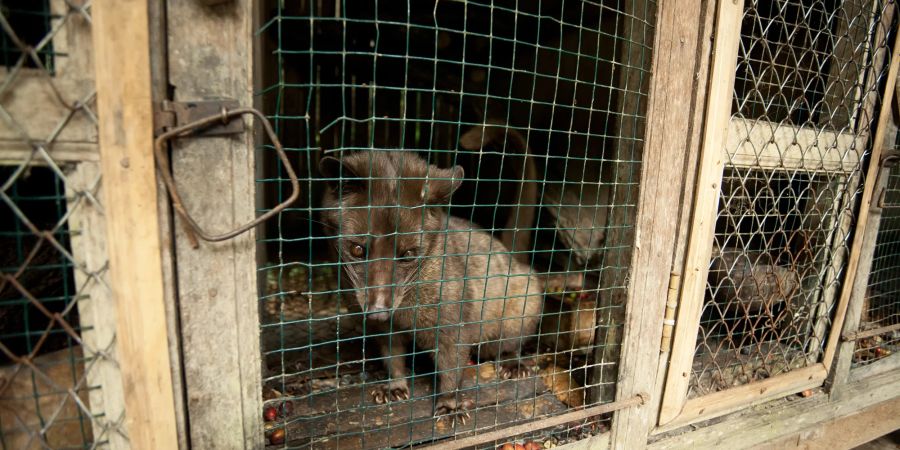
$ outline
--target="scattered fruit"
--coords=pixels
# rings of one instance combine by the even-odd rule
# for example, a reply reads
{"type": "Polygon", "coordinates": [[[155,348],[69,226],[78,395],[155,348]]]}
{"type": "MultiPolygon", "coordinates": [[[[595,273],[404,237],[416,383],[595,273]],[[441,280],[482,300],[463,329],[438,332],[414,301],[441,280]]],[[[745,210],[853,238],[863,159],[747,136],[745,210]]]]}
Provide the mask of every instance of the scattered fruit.
{"type": "Polygon", "coordinates": [[[278,445],[284,443],[286,434],[284,428],[280,428],[273,431],[269,438],[269,443],[273,445],[278,445]]]}
{"type": "Polygon", "coordinates": [[[500,448],[500,450],[515,450],[515,446],[511,443],[504,443],[500,448]]]}
{"type": "Polygon", "coordinates": [[[517,450],[525,450],[525,446],[524,446],[521,444],[515,444],[514,449],[517,450]]]}
{"type": "Polygon", "coordinates": [[[800,395],[805,398],[810,397],[813,395],[813,391],[811,389],[807,389],[807,390],[802,391],[800,395]]]}
{"type": "Polygon", "coordinates": [[[551,440],[547,440],[546,442],[545,440],[543,447],[546,449],[554,448],[555,446],[554,442],[551,440]]]}
{"type": "Polygon", "coordinates": [[[529,441],[524,445],[524,449],[527,450],[541,450],[543,447],[539,444],[535,442],[531,441],[529,441]]]}
{"type": "Polygon", "coordinates": [[[274,421],[276,419],[277,415],[277,411],[275,407],[269,406],[264,409],[263,416],[266,422],[274,421]]]}

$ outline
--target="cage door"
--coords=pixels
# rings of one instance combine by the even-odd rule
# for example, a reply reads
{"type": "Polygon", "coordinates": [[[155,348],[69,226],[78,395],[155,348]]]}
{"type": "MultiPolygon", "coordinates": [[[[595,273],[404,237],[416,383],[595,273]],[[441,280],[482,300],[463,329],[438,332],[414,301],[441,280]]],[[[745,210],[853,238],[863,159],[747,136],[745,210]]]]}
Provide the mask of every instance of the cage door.
{"type": "Polygon", "coordinates": [[[900,273],[900,169],[900,134],[898,130],[900,118],[896,113],[896,103],[892,103],[893,119],[885,128],[884,150],[881,157],[872,200],[868,209],[869,219],[864,231],[859,258],[859,264],[849,297],[850,301],[842,335],[842,343],[837,357],[836,376],[840,379],[847,377],[851,382],[897,369],[900,365],[900,273]]]}
{"type": "Polygon", "coordinates": [[[839,302],[844,274],[852,265],[850,244],[859,201],[871,197],[872,184],[865,175],[864,162],[877,147],[872,145],[880,97],[889,70],[895,70],[895,57],[890,59],[894,8],[890,2],[827,4],[796,0],[748,0],[742,5],[719,3],[702,153],[673,346],[659,421],[666,429],[732,411],[747,405],[821,385],[827,375],[846,301],[839,302]]]}

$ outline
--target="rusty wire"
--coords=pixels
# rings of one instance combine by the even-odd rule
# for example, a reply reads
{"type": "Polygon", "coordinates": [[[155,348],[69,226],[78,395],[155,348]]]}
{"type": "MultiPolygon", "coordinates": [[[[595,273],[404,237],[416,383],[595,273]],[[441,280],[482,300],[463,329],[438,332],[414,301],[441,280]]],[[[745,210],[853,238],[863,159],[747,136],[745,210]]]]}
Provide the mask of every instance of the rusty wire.
{"type": "Polygon", "coordinates": [[[856,204],[862,192],[865,162],[871,148],[882,85],[888,71],[894,2],[886,1],[829,4],[791,0],[751,0],[745,3],[725,164],[706,294],[691,376],[690,397],[696,397],[783,374],[820,362],[832,324],[832,317],[849,254],[856,204]]]}
{"type": "MultiPolygon", "coordinates": [[[[96,383],[97,366],[115,364],[115,337],[99,347],[85,341],[82,334],[86,329],[79,311],[87,302],[97,301],[91,293],[110,294],[106,283],[107,261],[86,261],[86,256],[72,252],[70,236],[102,233],[106,230],[82,229],[71,220],[74,213],[104,213],[99,194],[101,182],[98,172],[90,175],[92,179],[71,183],[68,178],[82,162],[77,158],[58,159],[54,147],[73,143],[71,134],[76,126],[88,132],[88,141],[75,139],[80,144],[96,144],[95,92],[91,73],[84,73],[89,49],[73,47],[90,41],[90,0],[68,0],[13,5],[0,12],[0,35],[4,43],[5,69],[0,69],[0,210],[4,214],[0,248],[0,375],[0,443],[5,448],[94,448],[108,445],[112,438],[128,441],[124,431],[124,415],[102,410],[103,405],[91,403],[105,387],[96,383]],[[56,190],[51,198],[38,198],[20,193],[25,184],[56,190]],[[41,18],[46,27],[41,37],[23,25],[23,14],[41,18]],[[36,86],[49,95],[31,99],[25,107],[14,100],[36,86]],[[63,290],[61,298],[48,298],[45,289],[63,290]],[[77,274],[78,278],[69,289],[65,281],[77,274]],[[41,325],[32,330],[30,320],[41,325]],[[89,39],[74,42],[72,36],[89,39]],[[40,111],[38,124],[33,111],[40,111]],[[15,227],[7,233],[6,225],[15,227]]],[[[95,159],[85,152],[85,159],[95,159]]]]}

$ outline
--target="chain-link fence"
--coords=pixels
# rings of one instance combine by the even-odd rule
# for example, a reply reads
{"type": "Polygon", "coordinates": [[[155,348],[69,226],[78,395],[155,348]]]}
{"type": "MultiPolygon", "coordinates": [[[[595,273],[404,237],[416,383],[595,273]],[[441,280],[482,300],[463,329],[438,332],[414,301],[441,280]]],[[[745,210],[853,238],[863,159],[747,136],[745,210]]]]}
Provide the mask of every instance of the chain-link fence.
{"type": "Polygon", "coordinates": [[[105,278],[107,264],[101,188],[94,107],[93,63],[90,57],[90,2],[86,0],[42,0],[26,2],[0,0],[0,48],[4,67],[0,69],[0,442],[5,449],[128,447],[123,428],[124,409],[121,400],[121,384],[115,359],[115,316],[105,278]]]}
{"type": "Polygon", "coordinates": [[[803,0],[748,0],[745,4],[730,125],[710,272],[691,378],[691,398],[768,378],[821,362],[847,260],[855,213],[862,190],[865,164],[871,150],[879,102],[887,74],[895,25],[893,1],[812,2],[803,0]]]}
{"type": "MultiPolygon", "coordinates": [[[[263,242],[269,257],[259,270],[267,285],[260,298],[268,443],[299,447],[384,448],[470,436],[613,401],[637,185],[654,4],[648,1],[440,2],[299,2],[264,6],[263,43],[264,88],[260,95],[301,175],[305,198],[267,228],[263,242]]],[[[550,428],[535,424],[515,439],[549,447],[603,432],[607,419],[593,415],[550,428]]],[[[271,157],[259,185],[270,207],[287,196],[285,174],[271,157]]]]}

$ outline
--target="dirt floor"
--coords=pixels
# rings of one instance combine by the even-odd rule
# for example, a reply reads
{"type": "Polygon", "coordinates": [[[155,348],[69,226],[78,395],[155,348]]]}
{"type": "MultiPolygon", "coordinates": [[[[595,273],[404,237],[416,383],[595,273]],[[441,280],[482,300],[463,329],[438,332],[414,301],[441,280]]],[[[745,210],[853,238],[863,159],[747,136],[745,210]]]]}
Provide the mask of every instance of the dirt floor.
{"type": "MultiPolygon", "coordinates": [[[[344,302],[339,293],[335,269],[325,266],[281,268],[267,272],[267,294],[261,301],[262,342],[267,372],[264,391],[267,442],[274,444],[285,442],[292,446],[323,448],[395,448],[430,442],[452,436],[466,436],[559,414],[585,405],[588,393],[584,387],[589,369],[585,352],[532,348],[521,358],[533,368],[527,378],[505,381],[498,376],[494,362],[471,361],[462,374],[461,398],[475,403],[465,424],[434,419],[435,390],[435,370],[429,354],[421,351],[406,358],[415,376],[410,382],[411,398],[386,404],[375,404],[370,392],[388,379],[378,352],[370,342],[361,320],[344,302]]],[[[519,437],[520,442],[550,448],[606,431],[605,418],[596,417],[589,420],[569,424],[519,437]]]]}

